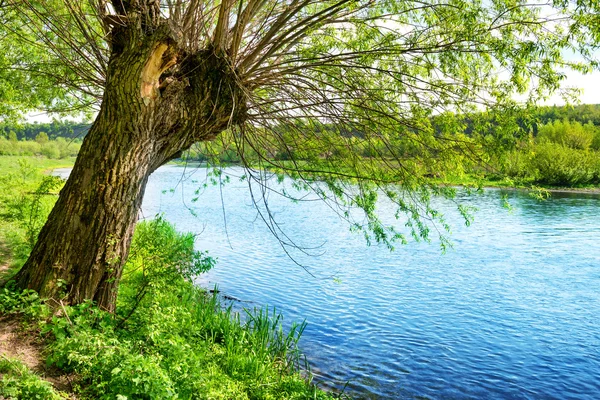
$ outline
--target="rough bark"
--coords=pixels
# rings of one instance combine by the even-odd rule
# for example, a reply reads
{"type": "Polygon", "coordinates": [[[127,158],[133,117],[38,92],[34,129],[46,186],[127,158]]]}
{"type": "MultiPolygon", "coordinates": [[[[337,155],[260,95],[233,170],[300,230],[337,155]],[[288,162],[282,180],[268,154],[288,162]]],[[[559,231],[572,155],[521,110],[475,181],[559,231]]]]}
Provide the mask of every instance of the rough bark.
{"type": "Polygon", "coordinates": [[[111,56],[107,73],[107,83],[100,112],[85,139],[74,167],[48,219],[28,260],[16,277],[19,287],[34,289],[44,297],[60,297],[70,303],[78,303],[90,298],[109,311],[114,311],[119,280],[127,257],[134,228],[148,178],[154,170],[197,141],[211,139],[230,125],[243,122],[245,112],[244,97],[224,54],[217,54],[212,48],[190,55],[179,49],[176,39],[166,24],[154,24],[150,30],[147,22],[129,21],[128,26],[114,28],[111,40],[111,56]]]}

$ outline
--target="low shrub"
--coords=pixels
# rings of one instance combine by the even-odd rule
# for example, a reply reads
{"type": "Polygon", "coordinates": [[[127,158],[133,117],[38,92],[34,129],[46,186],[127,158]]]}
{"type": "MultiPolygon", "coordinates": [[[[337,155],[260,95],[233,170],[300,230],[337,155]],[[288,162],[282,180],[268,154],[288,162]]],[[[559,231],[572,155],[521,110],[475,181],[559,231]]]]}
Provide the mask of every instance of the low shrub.
{"type": "Polygon", "coordinates": [[[58,146],[55,142],[48,142],[41,144],[41,148],[40,153],[44,156],[48,158],[51,158],[56,159],[60,158],[61,153],[58,146]]]}
{"type": "Polygon", "coordinates": [[[48,341],[48,363],[67,371],[74,371],[81,379],[81,398],[112,399],[328,399],[333,397],[307,382],[300,372],[301,355],[297,345],[305,324],[293,325],[288,332],[283,330],[281,317],[275,310],[259,309],[234,312],[232,307],[222,307],[216,294],[210,295],[193,284],[194,276],[214,266],[214,260],[205,253],[194,250],[194,235],[176,232],[172,224],[160,218],[138,224],[133,240],[131,254],[126,264],[120,286],[116,314],[110,314],[98,309],[90,302],[71,307],[59,307],[54,316],[34,292],[20,293],[10,286],[0,290],[0,312],[27,313],[38,320],[41,331],[48,341]]]}
{"type": "Polygon", "coordinates": [[[520,179],[525,179],[531,176],[531,152],[528,150],[513,150],[505,154],[501,163],[501,171],[508,177],[520,179]]]}
{"type": "Polygon", "coordinates": [[[543,185],[552,186],[573,187],[600,183],[600,152],[592,150],[581,150],[550,142],[541,142],[543,143],[532,144],[523,149],[511,151],[505,155],[501,164],[501,171],[507,176],[522,181],[543,185]]]}
{"type": "Polygon", "coordinates": [[[34,141],[30,140],[9,140],[0,136],[0,155],[11,156],[42,156],[53,159],[61,159],[76,156],[80,149],[81,145],[80,141],[69,141],[59,137],[55,140],[42,139],[34,141]]]}
{"type": "Polygon", "coordinates": [[[59,150],[59,158],[62,159],[69,157],[73,157],[77,156],[79,151],[81,147],[81,143],[79,141],[67,140],[63,138],[56,138],[55,142],[59,150]]]}
{"type": "Polygon", "coordinates": [[[599,133],[599,128],[590,123],[582,124],[576,121],[565,120],[560,121],[556,120],[540,127],[537,138],[539,143],[552,143],[561,145],[569,148],[583,150],[588,150],[592,144],[596,135],[599,133]]]}
{"type": "Polygon", "coordinates": [[[8,400],[36,399],[45,400],[55,400],[68,399],[65,395],[55,391],[51,384],[29,370],[29,368],[18,360],[0,356],[0,398],[8,400]]]}
{"type": "Polygon", "coordinates": [[[534,174],[536,183],[557,186],[574,186],[597,183],[596,178],[598,175],[598,163],[599,153],[592,151],[586,151],[578,150],[553,143],[542,143],[536,145],[534,154],[531,160],[531,169],[534,174]]]}
{"type": "Polygon", "coordinates": [[[41,145],[34,141],[20,141],[16,143],[17,153],[12,155],[21,155],[28,156],[37,155],[41,154],[41,145]]]}

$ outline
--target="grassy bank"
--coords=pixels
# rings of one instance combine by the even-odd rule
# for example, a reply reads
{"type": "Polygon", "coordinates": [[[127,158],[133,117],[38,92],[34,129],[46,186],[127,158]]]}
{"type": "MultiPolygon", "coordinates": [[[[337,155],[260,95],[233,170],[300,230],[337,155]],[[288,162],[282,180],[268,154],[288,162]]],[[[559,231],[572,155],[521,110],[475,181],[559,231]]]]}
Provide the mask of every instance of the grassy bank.
{"type": "Polygon", "coordinates": [[[515,179],[507,177],[501,177],[495,174],[478,174],[473,173],[457,176],[447,176],[442,179],[433,179],[433,182],[440,185],[473,188],[494,188],[512,190],[519,190],[539,192],[546,192],[550,194],[554,192],[593,193],[600,193],[600,185],[596,184],[587,184],[570,186],[568,185],[541,185],[530,179],[515,179]]]}
{"type": "MultiPolygon", "coordinates": [[[[0,157],[0,176],[4,176],[11,174],[19,173],[22,169],[23,163],[31,165],[35,169],[34,173],[42,174],[52,169],[72,167],[75,161],[75,157],[69,157],[62,159],[52,159],[41,156],[11,156],[5,155],[0,157]]],[[[30,183],[34,184],[36,180],[31,180],[30,183]]]]}
{"type": "MultiPolygon", "coordinates": [[[[327,399],[335,396],[318,389],[303,370],[304,362],[297,345],[305,325],[293,325],[290,331],[283,331],[280,315],[269,309],[248,310],[240,315],[221,305],[218,298],[193,285],[192,278],[215,264],[208,254],[194,250],[194,235],[177,232],[166,220],[159,218],[138,225],[120,287],[116,314],[109,314],[87,303],[72,307],[65,306],[60,299],[42,300],[34,292],[17,290],[10,284],[0,290],[0,334],[12,327],[14,336],[30,338],[36,344],[39,369],[14,354],[0,355],[0,398],[19,399],[59,399],[64,398],[99,399],[327,399]],[[60,376],[68,377],[69,384],[58,388],[48,382],[48,366],[60,376]]],[[[56,196],[61,182],[40,173],[45,169],[63,165],[44,160],[35,166],[27,162],[11,164],[4,156],[0,158],[0,191],[3,197],[0,203],[1,237],[7,251],[4,261],[10,258],[14,269],[22,263],[56,196]]]]}
{"type": "MultiPolygon", "coordinates": [[[[34,293],[16,291],[10,286],[0,291],[0,312],[22,317],[46,341],[47,363],[75,376],[75,391],[79,398],[134,399],[281,399],[333,398],[309,383],[301,373],[302,359],[297,346],[304,325],[295,325],[287,334],[282,330],[280,316],[267,309],[252,310],[243,315],[233,313],[230,308],[223,308],[217,298],[194,286],[188,278],[210,267],[213,261],[205,254],[196,252],[188,245],[193,244],[193,236],[178,233],[165,221],[161,219],[141,224],[137,230],[132,256],[126,265],[116,315],[107,314],[88,303],[73,307],[63,307],[59,300],[43,301],[34,293]]],[[[9,396],[13,393],[31,391],[32,373],[22,375],[8,374],[3,378],[7,389],[0,389],[0,395],[9,396]]],[[[37,382],[40,391],[48,389],[37,382]]],[[[62,395],[53,391],[53,397],[62,395]]]]}
{"type": "Polygon", "coordinates": [[[24,157],[14,156],[0,156],[0,266],[13,268],[23,263],[29,253],[38,233],[58,195],[58,191],[62,184],[62,180],[48,175],[48,171],[57,168],[73,166],[74,158],[58,160],[35,156],[24,157]]]}

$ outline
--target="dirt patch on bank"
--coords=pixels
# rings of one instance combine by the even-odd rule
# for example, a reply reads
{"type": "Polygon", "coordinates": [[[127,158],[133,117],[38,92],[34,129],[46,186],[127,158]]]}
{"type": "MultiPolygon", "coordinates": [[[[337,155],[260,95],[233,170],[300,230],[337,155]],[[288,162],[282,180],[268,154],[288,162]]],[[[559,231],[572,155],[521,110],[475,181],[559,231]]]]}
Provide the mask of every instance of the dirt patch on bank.
{"type": "Polygon", "coordinates": [[[27,332],[23,327],[21,318],[12,315],[0,316],[0,354],[8,358],[15,358],[20,360],[31,369],[37,371],[44,365],[44,361],[41,355],[43,348],[43,344],[31,332],[27,332]]]}
{"type": "Polygon", "coordinates": [[[0,316],[0,357],[4,357],[19,360],[31,370],[39,375],[44,379],[50,382],[57,390],[67,394],[69,399],[76,400],[77,398],[73,393],[73,383],[76,379],[75,374],[66,374],[62,371],[56,368],[46,366],[45,360],[44,349],[45,345],[38,332],[34,330],[27,329],[22,318],[17,315],[11,314],[0,316]]]}

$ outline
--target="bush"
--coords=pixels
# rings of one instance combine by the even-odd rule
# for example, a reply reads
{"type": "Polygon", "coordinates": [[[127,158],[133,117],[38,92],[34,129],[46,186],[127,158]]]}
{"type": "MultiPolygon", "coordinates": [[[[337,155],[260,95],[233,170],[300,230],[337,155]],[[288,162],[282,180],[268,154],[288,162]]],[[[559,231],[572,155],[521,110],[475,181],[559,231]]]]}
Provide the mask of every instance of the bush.
{"type": "Polygon", "coordinates": [[[593,183],[598,182],[599,170],[598,153],[591,151],[583,151],[570,148],[554,143],[542,143],[535,146],[534,154],[531,160],[531,170],[534,171],[535,181],[538,183],[559,186],[573,186],[593,183]]]}
{"type": "Polygon", "coordinates": [[[34,140],[42,145],[48,143],[49,139],[48,135],[44,132],[41,132],[37,134],[34,140]]]}
{"type": "Polygon", "coordinates": [[[44,140],[44,137],[38,138],[34,141],[24,141],[8,140],[4,137],[0,137],[0,155],[29,156],[38,156],[42,155],[48,158],[56,159],[76,156],[80,150],[81,144],[79,141],[68,141],[63,138],[59,138],[55,140],[44,140]]]}
{"type": "Polygon", "coordinates": [[[48,158],[57,159],[60,157],[60,151],[56,143],[52,142],[47,142],[41,145],[41,154],[46,157],[48,158]]]}
{"type": "Polygon", "coordinates": [[[6,139],[7,138],[0,137],[0,155],[14,155],[17,151],[15,144],[11,141],[6,139]]]}
{"type": "Polygon", "coordinates": [[[38,143],[34,141],[19,141],[18,143],[17,141],[18,149],[18,154],[15,155],[21,155],[28,156],[37,155],[41,154],[41,145],[38,143]]]}
{"type": "Polygon", "coordinates": [[[591,144],[591,149],[598,151],[600,151],[600,127],[597,127],[595,132],[594,137],[591,144]]]}
{"type": "Polygon", "coordinates": [[[531,176],[531,151],[527,149],[525,150],[514,150],[507,153],[504,157],[501,163],[501,168],[504,175],[512,178],[525,179],[531,176]]]}
{"type": "Polygon", "coordinates": [[[64,158],[77,156],[81,146],[81,143],[78,141],[66,140],[63,138],[58,138],[54,141],[58,147],[60,153],[59,158],[63,159],[64,158]]]}
{"type": "Polygon", "coordinates": [[[562,121],[556,120],[553,122],[540,127],[537,138],[540,143],[553,143],[562,145],[573,149],[586,150],[590,148],[599,129],[591,123],[583,125],[576,121],[570,121],[566,119],[562,121]]]}
{"type": "Polygon", "coordinates": [[[174,398],[195,399],[331,399],[329,395],[308,384],[297,370],[299,357],[297,342],[305,324],[294,325],[288,334],[281,327],[281,317],[273,311],[265,310],[246,311],[245,320],[230,308],[223,309],[215,295],[210,296],[192,284],[193,275],[212,267],[214,261],[205,254],[194,250],[194,235],[178,233],[164,218],[138,224],[120,286],[116,316],[108,314],[87,303],[65,309],[70,319],[55,317],[43,330],[53,335],[55,342],[51,344],[49,362],[64,369],[77,371],[87,388],[85,393],[93,398],[170,399],[174,398]]]}
{"type": "Polygon", "coordinates": [[[53,388],[51,384],[30,371],[26,365],[15,359],[10,359],[0,356],[0,398],[9,400],[30,399],[56,400],[67,399],[66,396],[56,392],[53,388]]]}
{"type": "Polygon", "coordinates": [[[7,242],[12,250],[11,255],[16,265],[20,261],[24,261],[28,256],[31,249],[57,198],[58,193],[64,182],[60,177],[43,175],[29,160],[17,159],[18,168],[13,172],[0,175],[0,239],[7,242]]]}

